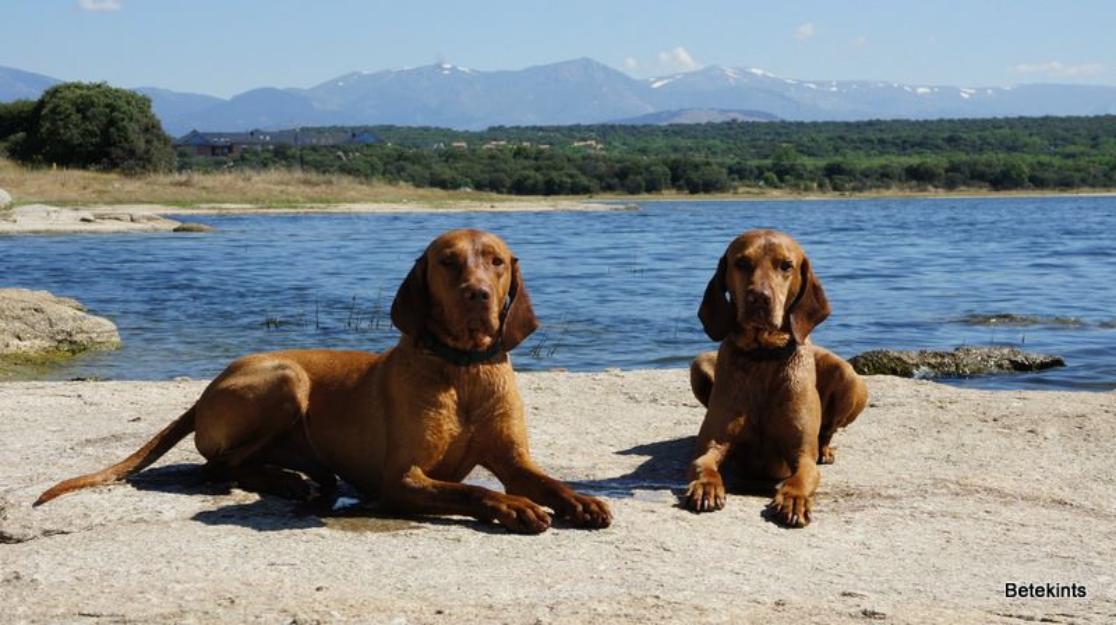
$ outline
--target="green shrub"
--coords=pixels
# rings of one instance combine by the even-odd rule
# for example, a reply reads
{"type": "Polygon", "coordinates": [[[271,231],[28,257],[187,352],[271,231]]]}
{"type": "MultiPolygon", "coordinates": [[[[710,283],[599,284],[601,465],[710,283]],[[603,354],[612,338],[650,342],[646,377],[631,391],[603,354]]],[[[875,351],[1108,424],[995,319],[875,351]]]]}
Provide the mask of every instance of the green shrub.
{"type": "Polygon", "coordinates": [[[176,162],[170,139],[163,131],[159,121],[152,112],[150,98],[124,89],[113,88],[103,83],[65,83],[49,88],[39,99],[31,112],[25,139],[12,152],[13,156],[25,162],[139,173],[171,170],[176,162]]]}

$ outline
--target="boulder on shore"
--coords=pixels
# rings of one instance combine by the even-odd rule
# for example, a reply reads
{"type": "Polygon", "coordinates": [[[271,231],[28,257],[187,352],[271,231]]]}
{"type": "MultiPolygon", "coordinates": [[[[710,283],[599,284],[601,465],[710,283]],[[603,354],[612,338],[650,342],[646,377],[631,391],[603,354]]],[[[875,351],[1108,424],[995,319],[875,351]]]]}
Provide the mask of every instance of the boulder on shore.
{"type": "Polygon", "coordinates": [[[1064,359],[1058,356],[1026,352],[1010,347],[959,347],[952,351],[938,351],[924,350],[910,351],[888,350],[873,350],[855,356],[849,361],[857,372],[863,375],[891,375],[910,378],[959,377],[989,374],[1038,371],[1066,365],[1064,359]]]}
{"type": "Polygon", "coordinates": [[[0,210],[6,209],[10,205],[12,201],[11,195],[6,191],[0,187],[0,210]]]}
{"type": "Polygon", "coordinates": [[[62,360],[84,351],[98,349],[117,349],[121,342],[117,327],[110,320],[87,313],[82,305],[74,299],[56,296],[46,291],[35,291],[17,288],[0,289],[0,360],[16,364],[45,364],[62,360]]]}

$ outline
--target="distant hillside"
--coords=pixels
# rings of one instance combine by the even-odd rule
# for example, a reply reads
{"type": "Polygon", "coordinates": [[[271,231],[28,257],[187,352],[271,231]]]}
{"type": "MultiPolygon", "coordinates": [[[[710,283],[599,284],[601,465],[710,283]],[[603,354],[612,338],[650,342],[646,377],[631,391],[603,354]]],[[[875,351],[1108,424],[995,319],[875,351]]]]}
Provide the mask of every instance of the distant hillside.
{"type": "Polygon", "coordinates": [[[378,138],[381,144],[409,149],[441,151],[456,146],[470,149],[550,146],[546,149],[624,156],[651,156],[667,158],[673,156],[752,161],[769,160],[778,157],[784,160],[934,159],[957,155],[997,157],[1022,154],[1037,158],[1079,159],[1083,166],[1096,159],[1116,176],[1116,115],[1089,117],[1028,117],[985,119],[864,121],[860,122],[794,122],[682,124],[616,124],[493,127],[476,132],[442,128],[394,126],[365,126],[341,128],[302,128],[302,135],[309,140],[318,133],[367,133],[378,138]]]}
{"type": "Polygon", "coordinates": [[[179,168],[199,170],[250,170],[288,167],[452,190],[463,189],[529,195],[684,192],[721,193],[741,189],[785,189],[797,192],[861,192],[878,190],[989,189],[994,190],[1116,188],[1116,115],[1095,117],[1029,117],[989,119],[834,122],[789,122],[646,125],[615,124],[493,127],[479,132],[427,127],[379,126],[301,129],[299,148],[243,149],[231,157],[180,157],[179,168]],[[379,141],[339,145],[313,145],[319,137],[341,133],[374,135],[379,141]]]}
{"type": "Polygon", "coordinates": [[[5,67],[0,67],[0,103],[20,99],[37,99],[41,93],[54,84],[61,82],[56,79],[47,76],[5,67]]]}
{"type": "MultiPolygon", "coordinates": [[[[760,69],[712,66],[689,72],[648,79],[636,79],[593,60],[585,58],[509,71],[480,71],[443,63],[408,69],[348,73],[307,88],[257,88],[227,99],[146,87],[137,90],[152,97],[153,107],[170,134],[180,135],[192,129],[219,131],[288,128],[303,126],[388,124],[403,126],[433,126],[472,130],[501,126],[590,124],[621,120],[625,123],[693,123],[722,120],[710,113],[732,111],[794,121],[848,121],[878,119],[976,118],[1022,116],[1116,114],[1116,87],[1080,85],[1025,85],[1004,88],[906,84],[880,81],[805,80],[778,76],[760,69]],[[651,115],[678,116],[678,121],[659,121],[651,115]]],[[[35,97],[56,79],[0,67],[0,101],[35,97]]]]}
{"type": "Polygon", "coordinates": [[[153,87],[140,87],[133,90],[151,98],[153,111],[166,124],[167,120],[181,119],[198,113],[224,102],[221,98],[207,95],[184,93],[153,87]]]}
{"type": "Polygon", "coordinates": [[[612,123],[630,125],[659,125],[716,123],[732,121],[747,122],[760,122],[779,121],[780,117],[761,111],[713,109],[682,109],[656,112],[634,117],[616,120],[612,123]]]}

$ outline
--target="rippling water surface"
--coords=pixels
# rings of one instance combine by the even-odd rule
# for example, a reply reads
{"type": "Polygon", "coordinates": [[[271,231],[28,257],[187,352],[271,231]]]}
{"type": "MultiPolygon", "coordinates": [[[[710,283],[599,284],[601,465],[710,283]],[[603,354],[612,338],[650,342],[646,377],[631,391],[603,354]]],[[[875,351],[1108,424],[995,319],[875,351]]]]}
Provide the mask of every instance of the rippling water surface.
{"type": "Polygon", "coordinates": [[[431,213],[372,215],[189,216],[220,229],[217,233],[0,237],[1,283],[71,295],[118,324],[125,346],[118,352],[86,355],[51,374],[56,377],[94,376],[121,379],[165,379],[177,376],[208,377],[242,353],[292,347],[385,349],[398,338],[386,317],[393,294],[412,262],[432,237],[455,226],[491,229],[506,238],[519,258],[543,328],[515,352],[519,370],[684,367],[696,352],[712,348],[695,315],[705,286],[727,242],[746,228],[771,227],[789,232],[805,246],[832,302],[833,314],[814,334],[815,341],[847,357],[874,348],[952,348],[959,345],[1009,344],[1065,356],[1068,367],[1034,374],[975,378],[951,383],[1002,388],[1116,389],[1116,197],[1030,198],[646,203],[637,211],[516,213],[431,213]],[[1073,318],[1018,327],[971,325],[964,316],[1000,313],[1073,318]]]}

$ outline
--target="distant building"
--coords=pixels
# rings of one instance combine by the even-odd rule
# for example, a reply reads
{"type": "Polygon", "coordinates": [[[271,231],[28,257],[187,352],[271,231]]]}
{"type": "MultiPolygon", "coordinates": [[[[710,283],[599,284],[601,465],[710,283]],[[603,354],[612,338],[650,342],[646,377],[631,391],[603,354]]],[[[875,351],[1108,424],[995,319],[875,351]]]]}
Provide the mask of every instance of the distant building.
{"type": "Polygon", "coordinates": [[[586,140],[581,140],[572,142],[571,145],[573,147],[584,147],[588,148],[592,150],[600,150],[604,148],[603,144],[594,139],[590,139],[586,140]]]}
{"type": "Polygon", "coordinates": [[[248,132],[233,133],[192,131],[173,141],[174,148],[190,148],[194,155],[216,157],[233,156],[247,149],[271,149],[277,146],[319,146],[364,145],[376,143],[380,140],[371,132],[364,130],[330,129],[301,129],[268,131],[256,129],[248,132]]]}

